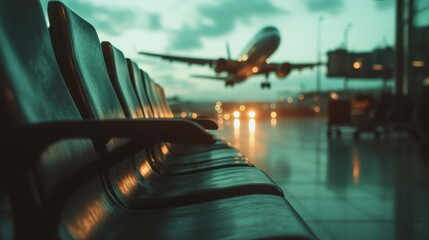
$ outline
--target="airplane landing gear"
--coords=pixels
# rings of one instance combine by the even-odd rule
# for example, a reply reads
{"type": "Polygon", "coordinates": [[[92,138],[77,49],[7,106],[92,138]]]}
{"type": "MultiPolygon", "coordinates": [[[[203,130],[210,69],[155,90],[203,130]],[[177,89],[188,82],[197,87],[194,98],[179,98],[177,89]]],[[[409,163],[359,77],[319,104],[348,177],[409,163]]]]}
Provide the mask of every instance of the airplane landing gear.
{"type": "Polygon", "coordinates": [[[268,82],[262,82],[261,85],[261,89],[267,88],[268,89],[272,88],[271,87],[271,84],[268,82]]]}
{"type": "Polygon", "coordinates": [[[271,87],[271,85],[268,79],[269,78],[269,74],[267,74],[269,73],[265,74],[265,81],[261,83],[261,89],[267,88],[268,89],[272,88],[271,87]]]}
{"type": "Polygon", "coordinates": [[[225,83],[225,87],[229,87],[230,85],[231,89],[234,85],[234,83],[226,82],[225,83]]]}

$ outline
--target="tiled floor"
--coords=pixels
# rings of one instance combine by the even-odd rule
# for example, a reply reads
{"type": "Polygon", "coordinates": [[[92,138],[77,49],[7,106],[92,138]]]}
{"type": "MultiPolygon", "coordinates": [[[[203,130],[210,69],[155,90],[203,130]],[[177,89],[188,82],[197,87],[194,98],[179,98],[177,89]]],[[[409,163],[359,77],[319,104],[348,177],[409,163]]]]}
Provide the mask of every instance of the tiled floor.
{"type": "Polygon", "coordinates": [[[254,120],[243,119],[239,122],[231,120],[223,123],[219,134],[228,139],[246,155],[256,165],[265,171],[283,188],[286,197],[320,239],[429,239],[429,160],[423,160],[418,153],[418,143],[404,136],[396,136],[375,140],[371,134],[363,135],[359,141],[353,140],[352,135],[345,132],[341,139],[327,139],[326,134],[326,120],[321,118],[296,118],[292,119],[279,119],[275,122],[268,120],[254,120]]]}

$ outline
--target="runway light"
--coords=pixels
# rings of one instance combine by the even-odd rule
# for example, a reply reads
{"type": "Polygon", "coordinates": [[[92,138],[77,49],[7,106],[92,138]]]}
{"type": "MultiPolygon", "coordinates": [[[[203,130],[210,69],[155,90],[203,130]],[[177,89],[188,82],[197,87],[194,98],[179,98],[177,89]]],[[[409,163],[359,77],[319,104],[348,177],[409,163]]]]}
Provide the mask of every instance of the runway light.
{"type": "Polygon", "coordinates": [[[257,73],[259,70],[259,68],[255,66],[255,67],[252,68],[252,72],[255,73],[257,73]]]}
{"type": "Polygon", "coordinates": [[[240,120],[238,119],[234,119],[234,129],[239,129],[240,127],[240,120]]]}
{"type": "Polygon", "coordinates": [[[214,109],[217,111],[222,108],[218,105],[215,105],[214,109]]]}
{"type": "Polygon", "coordinates": [[[267,58],[266,61],[267,64],[270,64],[271,63],[270,59],[267,58]]]}
{"type": "Polygon", "coordinates": [[[357,70],[362,68],[362,62],[359,60],[355,61],[353,64],[353,68],[357,70]]]}
{"type": "Polygon", "coordinates": [[[198,116],[198,114],[196,113],[192,113],[191,117],[194,119],[196,119],[198,116]]]}
{"type": "Polygon", "coordinates": [[[330,98],[334,100],[338,100],[339,99],[339,95],[335,92],[331,92],[330,94],[330,98]]]}
{"type": "Polygon", "coordinates": [[[272,118],[276,118],[277,117],[277,113],[273,111],[273,113],[272,111],[270,115],[271,117],[272,118]]]}
{"type": "Polygon", "coordinates": [[[248,59],[248,55],[246,55],[248,54],[244,55],[241,57],[242,61],[247,61],[248,59]]]}
{"type": "Polygon", "coordinates": [[[217,101],[216,103],[216,107],[217,106],[221,107],[222,106],[222,102],[221,101],[217,101]]]}
{"type": "Polygon", "coordinates": [[[249,132],[251,133],[255,133],[256,127],[256,123],[255,119],[250,119],[249,122],[248,126],[249,128],[249,132]]]}
{"type": "Polygon", "coordinates": [[[181,115],[182,118],[186,118],[187,117],[187,113],[186,112],[182,112],[181,115]]]}
{"type": "Polygon", "coordinates": [[[239,110],[241,111],[245,111],[246,110],[246,106],[244,105],[240,105],[239,110]]]}
{"type": "Polygon", "coordinates": [[[230,119],[230,115],[228,114],[224,114],[224,116],[223,116],[225,120],[229,120],[230,119]]]}
{"type": "Polygon", "coordinates": [[[223,109],[221,108],[220,108],[216,111],[220,114],[223,113],[223,109]]]}
{"type": "Polygon", "coordinates": [[[315,106],[314,108],[314,112],[317,113],[321,112],[319,111],[321,110],[319,106],[315,106]]]}
{"type": "Polygon", "coordinates": [[[249,111],[248,115],[250,119],[251,118],[255,118],[256,114],[255,111],[249,111]]]}
{"type": "Polygon", "coordinates": [[[236,118],[239,118],[240,116],[240,112],[238,111],[234,111],[233,115],[235,119],[236,118]]]}

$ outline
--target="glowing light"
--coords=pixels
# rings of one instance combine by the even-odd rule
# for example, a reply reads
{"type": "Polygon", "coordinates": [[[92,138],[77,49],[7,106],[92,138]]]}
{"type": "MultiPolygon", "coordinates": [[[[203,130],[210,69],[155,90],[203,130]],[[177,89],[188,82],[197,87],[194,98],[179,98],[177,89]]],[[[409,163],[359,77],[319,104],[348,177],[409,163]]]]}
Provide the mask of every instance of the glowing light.
{"type": "Polygon", "coordinates": [[[425,66],[425,62],[423,61],[415,60],[411,62],[411,65],[414,67],[423,67],[425,66]]]}
{"type": "Polygon", "coordinates": [[[315,113],[319,113],[321,109],[320,108],[319,106],[314,106],[314,108],[313,109],[315,113]]]}
{"type": "Polygon", "coordinates": [[[359,183],[360,171],[360,157],[358,151],[355,149],[353,149],[352,153],[353,167],[353,171],[352,169],[353,175],[353,180],[354,184],[358,184],[359,183]]]}
{"type": "Polygon", "coordinates": [[[250,133],[254,133],[256,130],[256,123],[255,119],[250,119],[249,122],[249,126],[248,124],[249,130],[250,133]]]}
{"type": "Polygon", "coordinates": [[[230,119],[230,115],[228,114],[224,114],[223,118],[225,119],[223,120],[229,120],[230,119]]]}
{"type": "Polygon", "coordinates": [[[276,118],[272,118],[271,121],[271,127],[274,127],[272,128],[276,127],[277,123],[277,119],[276,118]]]}
{"type": "Polygon", "coordinates": [[[270,105],[271,109],[276,109],[277,105],[274,103],[273,103],[270,105]]]}
{"type": "Polygon", "coordinates": [[[239,111],[235,111],[233,114],[234,118],[239,118],[240,116],[240,112],[239,111]]]}
{"type": "Polygon", "coordinates": [[[255,67],[252,68],[252,72],[255,73],[257,73],[259,70],[259,68],[255,66],[255,67]]]}
{"type": "Polygon", "coordinates": [[[222,102],[221,101],[217,101],[216,103],[216,107],[217,106],[221,107],[222,106],[222,102]]]}
{"type": "Polygon", "coordinates": [[[240,120],[238,119],[234,119],[234,129],[239,129],[240,127],[240,120]]]}
{"type": "Polygon", "coordinates": [[[243,55],[241,58],[242,61],[247,61],[248,59],[248,55],[243,55]]]}
{"type": "Polygon", "coordinates": [[[75,220],[68,225],[70,232],[74,238],[85,239],[91,236],[92,231],[94,231],[99,223],[102,222],[102,219],[105,218],[106,213],[105,208],[101,199],[95,199],[94,202],[88,205],[83,213],[78,216],[75,220]]]}
{"type": "Polygon", "coordinates": [[[271,62],[270,59],[267,58],[265,62],[268,64],[272,63],[271,62]]]}
{"type": "Polygon", "coordinates": [[[373,70],[380,71],[384,69],[383,65],[379,64],[374,64],[372,67],[373,70]]]}
{"type": "Polygon", "coordinates": [[[425,86],[429,86],[429,77],[427,77],[424,81],[425,86]]]}
{"type": "Polygon", "coordinates": [[[240,111],[245,111],[246,110],[246,106],[244,105],[240,105],[239,108],[240,111]]]}
{"type": "Polygon", "coordinates": [[[362,67],[362,62],[359,60],[355,61],[353,64],[353,68],[357,70],[357,69],[361,69],[362,67]]]}
{"type": "Polygon", "coordinates": [[[196,119],[198,116],[198,114],[196,113],[192,113],[191,117],[194,119],[196,119]]]}
{"type": "Polygon", "coordinates": [[[271,117],[272,118],[276,118],[277,117],[277,113],[273,111],[273,113],[272,111],[270,115],[271,117]]]}
{"type": "Polygon", "coordinates": [[[133,175],[128,175],[119,181],[118,186],[120,192],[125,196],[129,196],[136,187],[138,184],[137,180],[136,179],[133,175]]]}
{"type": "Polygon", "coordinates": [[[305,97],[304,94],[299,94],[298,99],[300,100],[304,100],[305,97]]]}
{"type": "Polygon", "coordinates": [[[223,113],[223,109],[221,108],[216,111],[220,114],[223,113]]]}
{"type": "Polygon", "coordinates": [[[339,95],[335,92],[331,92],[330,94],[330,98],[334,100],[338,100],[339,99],[339,95]]]}
{"type": "Polygon", "coordinates": [[[255,111],[249,111],[248,115],[250,119],[251,118],[255,118],[256,114],[255,111]]]}
{"type": "Polygon", "coordinates": [[[218,105],[215,105],[214,109],[217,111],[222,108],[218,105]]]}
{"type": "Polygon", "coordinates": [[[287,100],[288,103],[293,103],[293,98],[292,97],[288,97],[287,100]]]}
{"type": "Polygon", "coordinates": [[[239,148],[240,146],[240,120],[238,119],[234,119],[234,125],[233,123],[234,129],[233,133],[234,137],[233,146],[236,146],[234,147],[239,148]]]}
{"type": "Polygon", "coordinates": [[[187,117],[187,113],[186,112],[182,112],[181,115],[182,118],[186,118],[187,117]]]}
{"type": "Polygon", "coordinates": [[[162,144],[161,149],[162,154],[165,155],[169,154],[169,149],[167,145],[166,144],[162,144]]]}
{"type": "Polygon", "coordinates": [[[278,102],[281,102],[282,103],[286,101],[286,98],[282,96],[278,98],[278,102]]]}

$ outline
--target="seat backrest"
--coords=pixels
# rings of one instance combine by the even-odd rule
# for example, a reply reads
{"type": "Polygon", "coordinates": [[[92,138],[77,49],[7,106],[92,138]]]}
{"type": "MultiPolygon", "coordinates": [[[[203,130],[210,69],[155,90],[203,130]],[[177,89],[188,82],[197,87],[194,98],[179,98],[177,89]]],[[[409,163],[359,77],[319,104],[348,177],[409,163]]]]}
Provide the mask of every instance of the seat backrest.
{"type": "Polygon", "coordinates": [[[154,87],[154,83],[153,81],[147,73],[143,71],[141,71],[143,81],[144,85],[145,91],[149,100],[150,106],[153,112],[155,118],[159,117],[162,118],[166,117],[163,112],[162,110],[162,106],[160,102],[154,87]]]}
{"type": "Polygon", "coordinates": [[[126,117],[110,80],[103,58],[103,55],[98,36],[94,27],[71,10],[62,3],[54,1],[48,3],[48,13],[50,21],[50,27],[52,39],[56,42],[54,45],[56,54],[65,78],[80,109],[84,118],[113,119],[120,119],[126,117]]]}
{"type": "Polygon", "coordinates": [[[137,97],[131,81],[126,60],[123,53],[118,49],[108,42],[102,42],[102,48],[105,62],[109,75],[110,79],[121,104],[127,118],[131,118],[135,119],[140,118],[144,118],[143,110],[137,97]]]}
{"type": "Polygon", "coordinates": [[[139,68],[135,62],[127,58],[127,63],[130,75],[131,81],[138,98],[139,98],[140,104],[143,110],[144,115],[149,118],[153,118],[154,116],[152,110],[150,106],[149,100],[145,91],[143,83],[142,75],[139,68]]]}
{"type": "Polygon", "coordinates": [[[166,117],[173,118],[174,116],[174,115],[171,109],[165,94],[165,92],[161,85],[155,83],[154,86],[157,93],[158,98],[161,105],[162,105],[162,109],[166,117]]]}
{"type": "MultiPolygon", "coordinates": [[[[13,129],[38,123],[46,123],[67,120],[82,120],[81,116],[65,84],[57,64],[40,2],[36,0],[16,0],[12,1],[0,1],[0,87],[1,119],[0,134],[13,129]]],[[[68,177],[74,174],[76,170],[95,159],[94,149],[90,140],[66,140],[53,144],[40,155],[28,155],[28,149],[32,149],[31,142],[25,146],[24,138],[20,146],[9,146],[9,150],[13,154],[6,157],[5,146],[0,146],[3,156],[1,160],[2,168],[7,175],[1,175],[1,181],[5,180],[15,212],[15,224],[21,218],[29,218],[24,221],[35,225],[44,219],[37,219],[37,213],[30,211],[31,206],[40,209],[49,209],[50,206],[46,205],[47,200],[55,190],[61,188],[61,183],[68,177]],[[8,169],[9,163],[19,163],[27,167],[17,169],[8,169]],[[10,149],[16,149],[15,153],[10,149]]],[[[33,142],[38,143],[36,137],[33,142]]]]}

